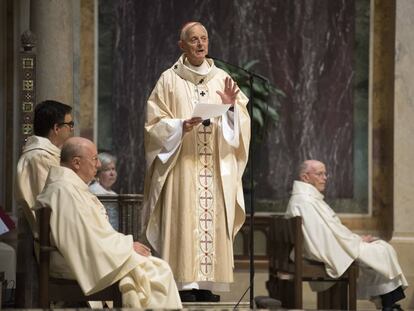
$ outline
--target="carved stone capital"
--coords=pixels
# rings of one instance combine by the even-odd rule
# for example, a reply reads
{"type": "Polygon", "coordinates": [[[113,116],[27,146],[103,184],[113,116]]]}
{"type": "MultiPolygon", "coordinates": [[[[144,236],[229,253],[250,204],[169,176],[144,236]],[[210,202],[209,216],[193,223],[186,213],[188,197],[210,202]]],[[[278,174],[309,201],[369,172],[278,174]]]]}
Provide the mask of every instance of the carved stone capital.
{"type": "Polygon", "coordinates": [[[36,43],[36,38],[35,34],[30,31],[31,30],[26,30],[21,36],[21,43],[24,50],[25,51],[30,51],[35,47],[36,43]]]}

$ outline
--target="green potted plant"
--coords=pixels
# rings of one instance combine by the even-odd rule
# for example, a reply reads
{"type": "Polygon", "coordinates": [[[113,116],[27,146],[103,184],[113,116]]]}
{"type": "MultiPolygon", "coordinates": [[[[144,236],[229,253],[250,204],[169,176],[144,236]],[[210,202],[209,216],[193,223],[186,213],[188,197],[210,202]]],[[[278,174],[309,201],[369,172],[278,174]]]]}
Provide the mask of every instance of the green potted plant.
{"type": "MultiPolygon", "coordinates": [[[[281,99],[285,97],[285,93],[271,83],[267,79],[256,74],[251,71],[254,66],[260,62],[257,60],[252,60],[240,67],[217,60],[215,60],[215,64],[230,74],[230,75],[244,94],[250,99],[249,105],[253,106],[248,108],[251,114],[252,126],[251,154],[249,159],[254,160],[252,154],[256,159],[261,156],[258,154],[259,146],[263,141],[270,127],[277,125],[279,118],[278,110],[281,104],[281,99]]],[[[243,185],[246,203],[249,201],[252,185],[250,173],[250,165],[248,165],[243,178],[243,185]]],[[[255,183],[253,179],[253,187],[255,183]]]]}

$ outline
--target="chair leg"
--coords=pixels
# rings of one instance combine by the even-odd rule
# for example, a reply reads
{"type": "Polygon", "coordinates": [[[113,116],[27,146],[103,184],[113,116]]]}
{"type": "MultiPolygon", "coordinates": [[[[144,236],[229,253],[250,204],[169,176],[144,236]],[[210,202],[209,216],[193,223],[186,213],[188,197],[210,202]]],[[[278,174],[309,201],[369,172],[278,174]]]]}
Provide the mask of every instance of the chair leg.
{"type": "Polygon", "coordinates": [[[118,292],[114,295],[113,306],[115,308],[122,308],[122,295],[120,291],[118,289],[118,292]]]}
{"type": "Polygon", "coordinates": [[[277,298],[281,301],[283,309],[284,308],[291,309],[301,309],[301,307],[299,308],[295,306],[298,304],[297,298],[299,294],[301,295],[302,294],[297,292],[294,285],[295,285],[294,282],[286,280],[278,280],[278,286],[280,298],[277,298]]]}
{"type": "Polygon", "coordinates": [[[39,306],[38,279],[38,264],[34,255],[33,236],[31,229],[27,220],[26,219],[22,210],[19,211],[18,228],[18,240],[17,255],[16,278],[15,307],[23,309],[28,308],[36,308],[39,306]]]}
{"type": "Polygon", "coordinates": [[[277,293],[273,298],[279,299],[281,301],[282,305],[282,307],[286,308],[290,308],[289,301],[291,301],[291,300],[289,296],[289,292],[287,289],[288,285],[286,280],[283,280],[277,279],[276,287],[277,289],[276,293],[277,293]]]}
{"type": "Polygon", "coordinates": [[[333,309],[342,310],[348,310],[348,283],[346,282],[338,282],[333,286],[332,291],[332,296],[331,305],[333,309]]]}
{"type": "Polygon", "coordinates": [[[50,308],[49,295],[49,291],[48,276],[43,275],[39,275],[39,307],[44,309],[48,309],[50,308]]]}
{"type": "Polygon", "coordinates": [[[302,279],[300,279],[296,276],[295,280],[294,281],[294,296],[295,294],[294,301],[294,308],[297,309],[302,309],[303,305],[303,288],[302,279]]]}
{"type": "Polygon", "coordinates": [[[318,309],[333,310],[348,310],[348,302],[347,283],[343,282],[338,282],[328,289],[324,291],[318,292],[317,305],[318,309]]]}
{"type": "Polygon", "coordinates": [[[326,291],[318,291],[317,294],[317,309],[320,310],[326,310],[330,309],[330,291],[328,290],[324,290],[326,291]]]}
{"type": "Polygon", "coordinates": [[[358,271],[357,267],[351,267],[349,273],[349,289],[348,296],[349,302],[348,304],[349,310],[357,310],[357,283],[358,271]]]}

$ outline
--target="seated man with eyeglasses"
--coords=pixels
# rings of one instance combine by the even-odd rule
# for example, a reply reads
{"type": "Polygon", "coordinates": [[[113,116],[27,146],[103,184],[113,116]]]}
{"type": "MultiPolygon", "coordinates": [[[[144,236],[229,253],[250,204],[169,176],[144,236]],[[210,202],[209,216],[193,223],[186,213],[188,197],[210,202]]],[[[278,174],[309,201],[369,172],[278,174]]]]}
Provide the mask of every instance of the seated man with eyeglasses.
{"type": "MultiPolygon", "coordinates": [[[[340,277],[355,260],[359,265],[359,275],[357,289],[358,299],[369,299],[376,303],[381,302],[383,310],[400,310],[400,306],[395,303],[405,297],[403,290],[408,285],[398,261],[395,251],[391,245],[370,235],[360,236],[352,232],[342,224],[339,218],[324,200],[323,194],[328,177],[325,166],[322,162],[315,160],[307,160],[302,163],[299,170],[299,180],[294,181],[292,193],[286,213],[289,217],[301,216],[303,221],[302,228],[304,239],[304,254],[309,259],[324,263],[327,274],[333,278],[340,277]]],[[[313,290],[321,290],[310,284],[313,290]]],[[[328,289],[324,286],[323,290],[328,289]]]]}
{"type": "Polygon", "coordinates": [[[35,217],[32,209],[36,200],[37,195],[43,190],[47,176],[51,167],[60,165],[60,154],[63,143],[73,134],[74,122],[71,114],[72,108],[65,104],[52,100],[45,100],[35,106],[33,126],[34,134],[28,138],[17,166],[16,185],[16,197],[17,201],[21,206],[32,230],[34,232],[35,217]]]}

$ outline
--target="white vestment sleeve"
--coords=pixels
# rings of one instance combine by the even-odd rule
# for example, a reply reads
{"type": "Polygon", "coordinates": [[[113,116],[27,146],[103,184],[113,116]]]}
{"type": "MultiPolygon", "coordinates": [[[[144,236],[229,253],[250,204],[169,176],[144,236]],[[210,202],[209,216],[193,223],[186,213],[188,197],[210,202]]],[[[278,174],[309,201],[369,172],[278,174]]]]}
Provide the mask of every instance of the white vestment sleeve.
{"type": "Polygon", "coordinates": [[[159,122],[164,122],[168,124],[172,130],[171,129],[171,134],[165,141],[159,154],[158,153],[158,158],[165,164],[168,160],[174,153],[180,145],[183,132],[183,120],[177,119],[164,119],[159,122]]]}
{"type": "Polygon", "coordinates": [[[222,120],[223,137],[232,147],[237,148],[238,148],[239,144],[239,119],[237,105],[234,105],[234,112],[229,110],[223,115],[222,120]]]}

